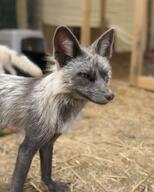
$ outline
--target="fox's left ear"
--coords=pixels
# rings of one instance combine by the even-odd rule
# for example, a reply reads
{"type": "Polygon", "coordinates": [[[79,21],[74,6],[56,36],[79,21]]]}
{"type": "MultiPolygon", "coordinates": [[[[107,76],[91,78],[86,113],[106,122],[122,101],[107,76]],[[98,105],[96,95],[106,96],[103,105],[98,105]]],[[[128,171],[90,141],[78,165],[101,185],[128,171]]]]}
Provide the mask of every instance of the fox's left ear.
{"type": "Polygon", "coordinates": [[[71,31],[66,27],[62,26],[60,27],[58,27],[55,33],[53,41],[54,50],[54,54],[55,58],[59,63],[60,67],[62,67],[67,64],[67,62],[73,58],[74,58],[81,54],[81,49],[78,41],[71,31]]]}
{"type": "Polygon", "coordinates": [[[90,47],[90,49],[93,49],[91,50],[101,56],[109,58],[113,57],[112,56],[113,47],[114,41],[115,32],[114,29],[110,28],[112,29],[110,29],[100,36],[90,47]]]}

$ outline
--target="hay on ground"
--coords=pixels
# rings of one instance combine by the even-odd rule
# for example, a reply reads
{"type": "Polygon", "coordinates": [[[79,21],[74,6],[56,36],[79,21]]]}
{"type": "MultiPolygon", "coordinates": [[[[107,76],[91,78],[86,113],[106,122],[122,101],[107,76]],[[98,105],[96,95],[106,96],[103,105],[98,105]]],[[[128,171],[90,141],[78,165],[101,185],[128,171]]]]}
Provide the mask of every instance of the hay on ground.
{"type": "MultiPolygon", "coordinates": [[[[69,184],[71,192],[150,192],[154,192],[154,93],[128,86],[128,84],[117,81],[113,81],[113,89],[115,90],[116,94],[114,101],[109,104],[104,106],[100,106],[93,104],[88,104],[82,113],[79,121],[75,124],[76,129],[72,130],[60,138],[57,142],[55,146],[53,168],[53,175],[56,180],[61,180],[69,184]]],[[[22,139],[22,135],[18,134],[14,134],[0,139],[0,192],[8,191],[11,176],[16,158],[17,150],[18,146],[22,139]]],[[[36,154],[32,164],[25,187],[25,192],[47,192],[46,187],[40,182],[39,169],[39,158],[36,154]]]]}

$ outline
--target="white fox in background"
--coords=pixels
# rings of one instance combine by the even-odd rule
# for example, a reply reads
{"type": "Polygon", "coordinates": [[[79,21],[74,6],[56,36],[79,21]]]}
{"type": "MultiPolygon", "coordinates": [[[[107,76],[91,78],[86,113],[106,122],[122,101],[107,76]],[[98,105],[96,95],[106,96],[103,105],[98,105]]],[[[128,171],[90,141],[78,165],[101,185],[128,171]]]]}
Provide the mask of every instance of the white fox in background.
{"type": "Polygon", "coordinates": [[[11,49],[3,45],[0,45],[0,74],[3,74],[8,73],[13,75],[17,75],[17,73],[16,69],[18,69],[30,76],[34,77],[41,76],[43,74],[40,68],[26,57],[27,56],[22,55],[18,55],[18,53],[11,49]]]}

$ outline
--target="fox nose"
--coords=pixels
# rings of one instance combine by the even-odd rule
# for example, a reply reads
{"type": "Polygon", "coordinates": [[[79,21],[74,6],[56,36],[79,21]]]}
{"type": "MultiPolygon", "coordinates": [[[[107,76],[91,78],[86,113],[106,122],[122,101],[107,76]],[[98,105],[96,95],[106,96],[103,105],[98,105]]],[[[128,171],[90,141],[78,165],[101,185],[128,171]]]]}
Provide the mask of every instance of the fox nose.
{"type": "Polygon", "coordinates": [[[113,100],[114,96],[114,94],[112,93],[108,93],[104,95],[107,100],[109,101],[113,100]]]}

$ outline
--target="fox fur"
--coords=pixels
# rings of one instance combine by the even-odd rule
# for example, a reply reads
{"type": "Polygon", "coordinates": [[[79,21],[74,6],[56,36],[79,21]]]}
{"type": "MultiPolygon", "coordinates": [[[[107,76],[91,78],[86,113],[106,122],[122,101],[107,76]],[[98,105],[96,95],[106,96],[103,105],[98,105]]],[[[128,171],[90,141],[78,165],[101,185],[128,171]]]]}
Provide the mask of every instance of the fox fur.
{"type": "MultiPolygon", "coordinates": [[[[33,78],[20,77],[8,75],[0,75],[0,126],[15,126],[25,130],[25,138],[22,144],[20,145],[15,169],[12,179],[12,181],[10,192],[22,192],[24,183],[33,157],[37,150],[40,150],[41,170],[42,179],[48,187],[50,191],[54,191],[58,192],[64,190],[56,185],[51,178],[51,162],[52,158],[51,151],[53,148],[53,144],[57,138],[71,126],[74,120],[85,105],[89,101],[99,104],[105,104],[113,99],[113,94],[109,87],[109,82],[111,78],[111,69],[109,61],[112,55],[112,50],[114,38],[114,30],[111,29],[106,32],[89,47],[87,48],[82,48],[76,38],[68,28],[62,26],[57,29],[53,40],[55,65],[53,70],[50,74],[41,77],[33,78]]],[[[17,58],[14,51],[10,58],[17,64],[17,58]]]]}
{"type": "Polygon", "coordinates": [[[13,68],[15,67],[21,70],[27,74],[31,76],[36,77],[42,76],[42,72],[40,68],[26,57],[27,56],[22,55],[18,55],[15,51],[5,46],[1,45],[0,46],[0,74],[5,74],[7,70],[8,74],[17,75],[17,73],[15,69],[13,68]]]}

